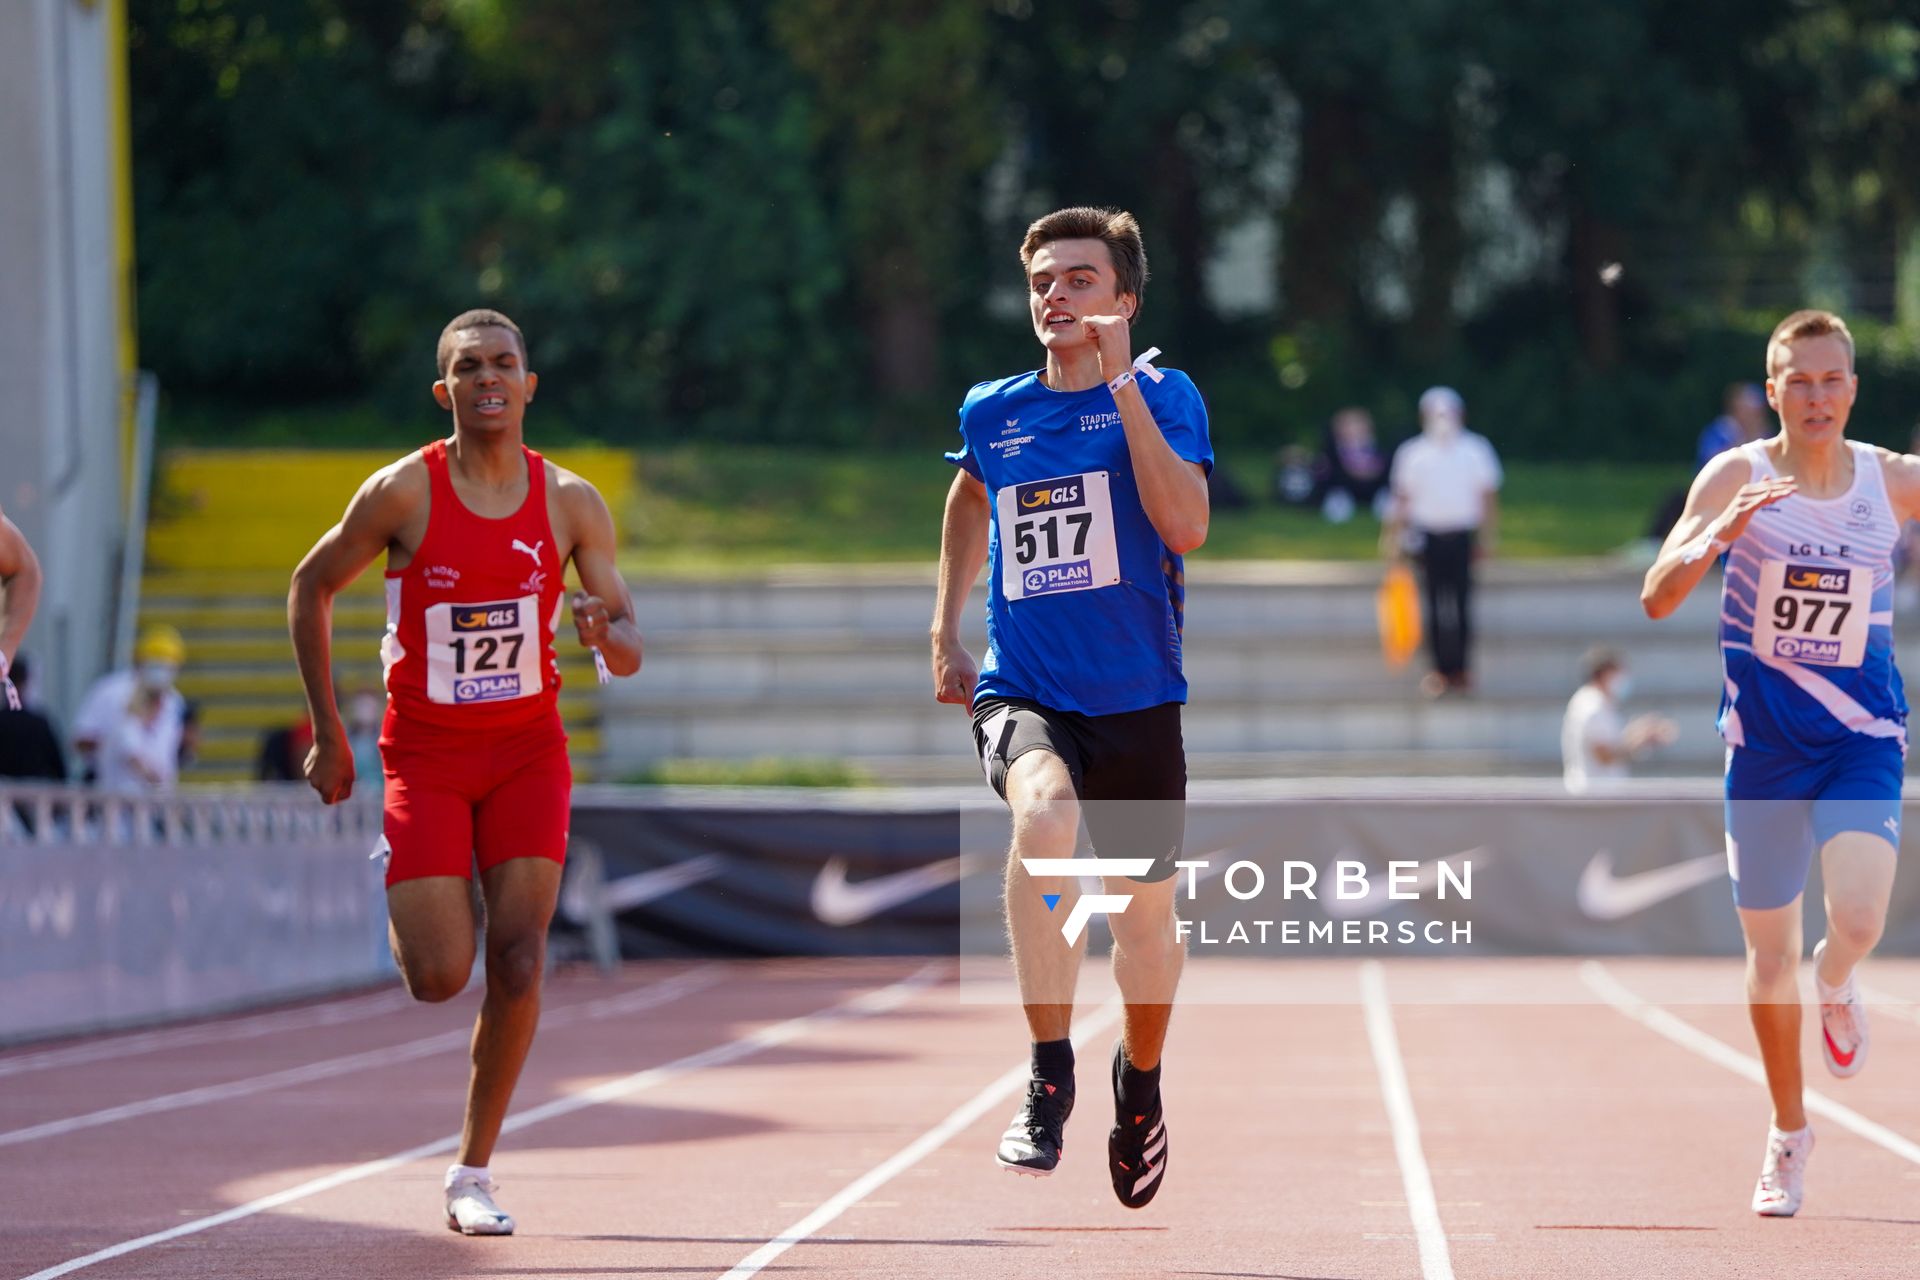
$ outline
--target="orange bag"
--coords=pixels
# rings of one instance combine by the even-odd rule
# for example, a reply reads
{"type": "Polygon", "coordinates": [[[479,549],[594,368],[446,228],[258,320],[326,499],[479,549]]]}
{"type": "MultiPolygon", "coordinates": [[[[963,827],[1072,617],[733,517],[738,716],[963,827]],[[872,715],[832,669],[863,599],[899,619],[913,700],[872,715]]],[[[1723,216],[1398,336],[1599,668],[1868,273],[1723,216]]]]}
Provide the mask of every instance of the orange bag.
{"type": "Polygon", "coordinates": [[[1396,669],[1406,664],[1419,648],[1422,637],[1422,622],[1417,589],[1411,569],[1403,562],[1395,562],[1389,566],[1376,596],[1377,621],[1383,656],[1388,666],[1396,669]]]}

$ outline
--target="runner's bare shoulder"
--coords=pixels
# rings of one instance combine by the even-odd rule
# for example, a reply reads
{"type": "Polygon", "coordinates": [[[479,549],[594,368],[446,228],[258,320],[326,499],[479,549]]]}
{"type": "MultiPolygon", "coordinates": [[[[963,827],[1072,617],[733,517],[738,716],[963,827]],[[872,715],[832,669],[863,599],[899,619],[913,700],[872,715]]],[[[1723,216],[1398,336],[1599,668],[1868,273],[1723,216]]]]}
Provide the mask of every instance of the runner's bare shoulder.
{"type": "Polygon", "coordinates": [[[609,508],[596,486],[573,471],[558,465],[547,458],[549,512],[558,512],[566,519],[570,532],[580,529],[585,522],[611,518],[609,508]]]}
{"type": "Polygon", "coordinates": [[[1881,468],[1889,498],[1904,517],[1910,519],[1920,514],[1920,456],[1890,450],[1878,445],[1868,445],[1881,468]]]}
{"type": "Polygon", "coordinates": [[[1732,500],[1739,490],[1753,479],[1753,464],[1745,452],[1739,449],[1729,449],[1715,456],[1701,470],[1691,486],[1689,506],[1697,509],[1703,502],[1711,504],[1714,514],[1732,500]]]}
{"type": "Polygon", "coordinates": [[[375,471],[362,483],[349,508],[349,519],[362,514],[381,527],[397,528],[418,519],[424,520],[431,497],[430,477],[424,461],[416,451],[375,471]]]}

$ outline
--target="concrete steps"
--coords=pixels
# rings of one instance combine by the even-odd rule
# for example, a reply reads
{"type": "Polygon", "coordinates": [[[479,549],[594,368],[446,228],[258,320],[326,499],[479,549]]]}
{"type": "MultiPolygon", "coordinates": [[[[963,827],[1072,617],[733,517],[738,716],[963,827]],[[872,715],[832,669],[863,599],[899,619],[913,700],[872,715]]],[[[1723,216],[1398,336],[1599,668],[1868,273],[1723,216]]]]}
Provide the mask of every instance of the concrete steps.
{"type": "MultiPolygon", "coordinates": [[[[1659,710],[1679,722],[1680,740],[1646,763],[1643,773],[1714,773],[1722,749],[1711,727],[1719,689],[1715,592],[1705,588],[1675,618],[1652,624],[1639,610],[1637,569],[1584,563],[1491,565],[1478,596],[1475,692],[1430,703],[1416,692],[1421,663],[1390,672],[1379,657],[1374,618],[1375,565],[1193,565],[1190,573],[1185,662],[1193,694],[1184,721],[1193,778],[1246,778],[1359,774],[1557,773],[1564,703],[1579,680],[1579,657],[1594,642],[1623,651],[1637,681],[1629,713],[1659,710]]],[[[581,774],[618,779],[662,758],[840,758],[886,783],[967,785],[978,777],[965,716],[931,700],[926,636],[933,591],[931,569],[883,567],[781,572],[725,581],[647,579],[633,584],[648,656],[640,676],[599,689],[588,656],[563,643],[563,704],[581,774]]],[[[214,579],[155,579],[146,615],[184,626],[192,655],[181,686],[200,703],[206,733],[202,778],[249,766],[262,728],[297,716],[301,700],[279,598],[197,595],[214,579]]],[[[376,594],[343,599],[335,615],[343,691],[378,680],[376,645],[384,618],[376,594]]],[[[983,655],[984,593],[976,588],[968,613],[975,656],[983,655]]]]}
{"type": "MultiPolygon", "coordinates": [[[[1674,618],[1655,624],[1638,607],[1639,571],[1603,563],[1492,565],[1477,599],[1476,693],[1429,703],[1416,691],[1422,665],[1389,672],[1378,654],[1374,601],[1379,569],[1368,565],[1192,565],[1189,578],[1185,665],[1192,691],[1184,723],[1193,776],[1250,777],[1337,773],[1558,772],[1560,723],[1586,648],[1604,642],[1625,652],[1638,684],[1631,711],[1662,710],[1680,722],[1680,740],[1648,764],[1651,771],[1714,772],[1722,750],[1711,726],[1719,687],[1715,599],[1705,590],[1674,618]]],[[[813,756],[846,758],[884,781],[962,781],[977,777],[964,715],[930,699],[926,632],[933,590],[929,570],[877,569],[837,575],[775,574],[752,582],[642,584],[635,593],[649,647],[646,671],[607,690],[605,723],[608,758],[813,756]]],[[[967,617],[979,625],[985,594],[976,589],[967,617]]],[[[981,657],[985,640],[976,632],[968,644],[981,657]]]]}
{"type": "MultiPolygon", "coordinates": [[[[232,574],[205,573],[190,575],[149,575],[144,584],[140,624],[167,623],[181,630],[189,653],[177,685],[198,711],[201,744],[195,762],[183,773],[183,781],[201,783],[236,781],[251,778],[263,736],[297,721],[304,715],[304,696],[287,632],[284,583],[277,595],[200,594],[208,589],[221,590],[232,574]]],[[[378,646],[386,622],[377,574],[369,574],[377,589],[346,593],[336,603],[334,614],[335,684],[342,700],[360,688],[380,690],[382,677],[378,646]]],[[[584,779],[597,776],[602,747],[599,698],[592,657],[572,646],[562,632],[560,710],[570,735],[576,774],[584,779]]]]}

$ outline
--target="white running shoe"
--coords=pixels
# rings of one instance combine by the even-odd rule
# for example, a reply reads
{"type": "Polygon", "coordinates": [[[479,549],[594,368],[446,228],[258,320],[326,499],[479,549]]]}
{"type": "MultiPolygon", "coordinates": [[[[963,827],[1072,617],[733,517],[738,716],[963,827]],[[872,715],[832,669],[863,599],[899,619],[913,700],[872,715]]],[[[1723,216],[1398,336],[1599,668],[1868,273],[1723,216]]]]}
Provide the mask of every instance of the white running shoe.
{"type": "Polygon", "coordinates": [[[448,1228],[466,1235],[512,1235],[515,1228],[514,1220],[494,1203],[492,1193],[498,1188],[491,1178],[468,1174],[457,1177],[446,1186],[446,1211],[448,1228]]]}
{"type": "Polygon", "coordinates": [[[1824,937],[1813,949],[1815,987],[1820,1003],[1823,1055],[1828,1069],[1834,1076],[1844,1078],[1857,1074],[1864,1066],[1869,1040],[1866,1011],[1853,974],[1839,987],[1829,987],[1819,976],[1819,966],[1826,944],[1824,937]]]}
{"type": "Polygon", "coordinates": [[[1806,1162],[1814,1145],[1813,1131],[1810,1126],[1795,1133],[1784,1133],[1770,1126],[1766,1156],[1753,1198],[1753,1209],[1760,1216],[1793,1217],[1802,1203],[1806,1162]]]}

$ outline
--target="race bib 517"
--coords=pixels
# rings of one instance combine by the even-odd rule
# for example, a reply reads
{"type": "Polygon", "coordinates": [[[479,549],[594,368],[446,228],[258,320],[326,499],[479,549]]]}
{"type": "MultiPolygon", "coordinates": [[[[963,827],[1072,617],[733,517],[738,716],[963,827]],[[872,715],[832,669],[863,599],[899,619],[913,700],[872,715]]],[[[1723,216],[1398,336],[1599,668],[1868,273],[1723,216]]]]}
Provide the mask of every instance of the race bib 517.
{"type": "Polygon", "coordinates": [[[1120,582],[1108,472],[1097,471],[1001,487],[996,493],[1003,594],[1008,601],[1109,586],[1120,582]]]}

